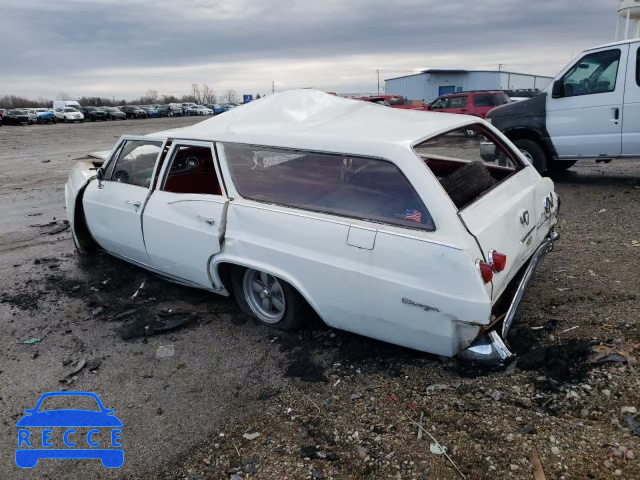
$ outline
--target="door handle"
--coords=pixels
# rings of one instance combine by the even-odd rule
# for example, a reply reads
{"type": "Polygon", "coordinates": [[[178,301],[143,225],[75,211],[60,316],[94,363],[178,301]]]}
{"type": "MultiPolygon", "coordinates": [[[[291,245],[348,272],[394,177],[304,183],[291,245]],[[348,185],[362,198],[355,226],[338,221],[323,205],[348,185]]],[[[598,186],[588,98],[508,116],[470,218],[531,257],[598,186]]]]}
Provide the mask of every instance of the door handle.
{"type": "Polygon", "coordinates": [[[129,205],[133,205],[135,208],[139,208],[141,206],[141,202],[139,201],[135,201],[127,200],[125,203],[129,205]]]}
{"type": "Polygon", "coordinates": [[[617,124],[619,120],[620,114],[620,109],[618,108],[613,108],[613,117],[612,121],[617,124]]]}
{"type": "Polygon", "coordinates": [[[215,219],[213,218],[205,217],[198,215],[196,218],[196,219],[204,222],[210,225],[214,225],[215,223],[215,219]]]}

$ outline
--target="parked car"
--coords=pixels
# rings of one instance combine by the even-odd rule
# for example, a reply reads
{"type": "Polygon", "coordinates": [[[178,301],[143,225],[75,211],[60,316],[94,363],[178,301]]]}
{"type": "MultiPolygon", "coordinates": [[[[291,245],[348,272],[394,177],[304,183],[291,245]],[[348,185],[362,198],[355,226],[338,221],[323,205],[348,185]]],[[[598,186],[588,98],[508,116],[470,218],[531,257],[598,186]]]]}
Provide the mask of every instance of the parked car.
{"type": "Polygon", "coordinates": [[[217,115],[226,111],[227,111],[226,107],[223,106],[219,104],[208,104],[207,107],[208,108],[212,110],[214,115],[217,115]]]}
{"type": "Polygon", "coordinates": [[[68,100],[55,100],[57,101],[53,101],[53,109],[56,110],[54,109],[69,107],[77,109],[78,111],[81,109],[81,105],[76,101],[68,100]]]}
{"type": "Polygon", "coordinates": [[[35,109],[22,109],[23,112],[27,115],[28,119],[28,124],[30,125],[38,122],[38,115],[35,109]]]}
{"type": "Polygon", "coordinates": [[[193,112],[197,111],[197,105],[193,103],[182,103],[181,106],[184,115],[189,115],[198,114],[193,112]],[[193,113],[189,113],[189,111],[191,112],[193,113]]]}
{"type": "MultiPolygon", "coordinates": [[[[0,109],[0,120],[6,111],[6,109],[0,109]]],[[[1,121],[0,123],[1,125],[1,121]]]]}
{"type": "Polygon", "coordinates": [[[126,118],[126,114],[118,108],[116,107],[103,107],[103,110],[106,114],[107,119],[112,120],[125,120],[126,118]]]}
{"type": "Polygon", "coordinates": [[[146,111],[137,106],[133,106],[129,105],[130,106],[124,106],[118,107],[121,111],[125,113],[126,118],[135,118],[133,119],[142,118],[148,118],[148,115],[146,111]]]}
{"type": "Polygon", "coordinates": [[[37,115],[37,123],[57,123],[57,119],[54,113],[48,109],[44,108],[36,108],[35,111],[37,115]]]}
{"type": "Polygon", "coordinates": [[[427,108],[430,111],[435,111],[445,113],[452,113],[476,116],[484,119],[489,111],[497,106],[511,102],[509,98],[503,91],[473,91],[471,92],[461,92],[444,95],[439,97],[429,104],[427,108]]]}
{"type": "Polygon", "coordinates": [[[148,106],[144,105],[146,106],[140,106],[140,108],[146,112],[149,118],[156,118],[160,116],[158,111],[155,107],[148,106]]]}
{"type": "Polygon", "coordinates": [[[203,115],[211,115],[214,113],[213,110],[201,105],[200,105],[198,106],[197,107],[197,114],[202,116],[203,115]]]}
{"type": "Polygon", "coordinates": [[[105,121],[108,119],[107,114],[105,111],[93,106],[88,106],[84,107],[81,107],[80,112],[84,115],[85,119],[92,121],[100,120],[105,121]]]}
{"type": "Polygon", "coordinates": [[[29,116],[23,110],[19,109],[10,109],[5,111],[2,117],[2,125],[17,125],[28,124],[30,121],[29,116]]]}
{"type": "Polygon", "coordinates": [[[227,296],[233,295],[244,312],[277,329],[295,328],[307,319],[306,310],[313,309],[328,325],[414,349],[447,356],[459,354],[472,358],[499,361],[511,356],[505,339],[525,290],[541,258],[553,247],[558,201],[551,179],[543,178],[500,132],[479,118],[381,108],[311,90],[296,90],[279,93],[195,125],[145,136],[122,136],[103,162],[81,161],[74,166],[65,187],[66,209],[77,251],[87,254],[97,245],[112,254],[177,282],[227,296]],[[510,159],[506,167],[480,161],[479,140],[474,151],[459,131],[472,127],[495,145],[494,153],[510,159]]]}
{"type": "Polygon", "coordinates": [[[174,105],[168,104],[170,105],[159,105],[157,108],[158,114],[160,117],[164,117],[183,116],[182,108],[174,105]]]}
{"type": "Polygon", "coordinates": [[[60,107],[54,109],[54,113],[58,121],[69,122],[84,122],[84,116],[81,112],[76,109],[72,107],[60,107]]]}
{"type": "Polygon", "coordinates": [[[577,160],[590,159],[607,162],[615,158],[640,157],[640,62],[637,62],[640,40],[635,39],[605,45],[584,51],[557,75],[541,94],[527,100],[502,106],[489,113],[488,119],[511,140],[532,162],[540,172],[565,170],[574,165],[577,160]]]}

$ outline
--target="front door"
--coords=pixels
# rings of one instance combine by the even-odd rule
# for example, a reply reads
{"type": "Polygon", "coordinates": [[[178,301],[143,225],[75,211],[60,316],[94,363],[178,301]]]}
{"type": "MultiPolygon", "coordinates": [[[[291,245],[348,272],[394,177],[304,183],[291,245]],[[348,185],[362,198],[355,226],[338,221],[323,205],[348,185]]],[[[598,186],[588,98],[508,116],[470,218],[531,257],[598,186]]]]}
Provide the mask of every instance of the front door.
{"type": "Polygon", "coordinates": [[[569,68],[559,81],[562,85],[562,92],[557,94],[555,99],[550,91],[547,100],[547,128],[559,157],[564,158],[581,158],[614,157],[621,155],[622,111],[629,45],[621,45],[616,47],[586,54],[569,68]]]}
{"type": "Polygon", "coordinates": [[[100,246],[112,253],[145,265],[149,265],[149,258],[146,252],[142,232],[141,215],[148,197],[158,159],[163,150],[164,140],[144,137],[128,137],[123,139],[105,166],[104,180],[100,182],[94,180],[87,186],[83,199],[83,205],[87,224],[93,237],[100,246]]]}
{"type": "Polygon", "coordinates": [[[212,142],[174,141],[159,177],[158,188],[153,192],[145,209],[142,221],[146,246],[152,267],[172,277],[209,289],[214,288],[209,272],[210,261],[214,255],[220,252],[220,239],[224,232],[228,199],[223,191],[215,154],[212,142]]]}
{"type": "Polygon", "coordinates": [[[465,114],[468,112],[467,105],[468,97],[465,93],[465,95],[457,95],[450,97],[449,102],[449,106],[445,111],[448,113],[465,114]]]}

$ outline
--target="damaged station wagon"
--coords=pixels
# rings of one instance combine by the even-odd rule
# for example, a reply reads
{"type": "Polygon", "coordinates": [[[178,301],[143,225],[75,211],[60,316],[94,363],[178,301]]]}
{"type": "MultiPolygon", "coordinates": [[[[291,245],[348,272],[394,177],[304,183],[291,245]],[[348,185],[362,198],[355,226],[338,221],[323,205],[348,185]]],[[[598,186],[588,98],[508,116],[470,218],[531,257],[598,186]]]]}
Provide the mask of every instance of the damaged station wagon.
{"type": "Polygon", "coordinates": [[[312,308],[327,325],[425,352],[499,362],[512,356],[505,340],[525,290],[541,258],[553,248],[558,202],[551,179],[542,178],[515,146],[491,125],[474,117],[392,109],[303,89],[269,96],[193,126],[148,135],[122,137],[101,162],[81,161],[74,166],[65,188],[66,206],[77,250],[88,254],[96,244],[111,254],[156,273],[172,281],[235,298],[244,312],[275,328],[298,328],[312,308]],[[465,134],[470,128],[479,134],[472,139],[465,134]]]}

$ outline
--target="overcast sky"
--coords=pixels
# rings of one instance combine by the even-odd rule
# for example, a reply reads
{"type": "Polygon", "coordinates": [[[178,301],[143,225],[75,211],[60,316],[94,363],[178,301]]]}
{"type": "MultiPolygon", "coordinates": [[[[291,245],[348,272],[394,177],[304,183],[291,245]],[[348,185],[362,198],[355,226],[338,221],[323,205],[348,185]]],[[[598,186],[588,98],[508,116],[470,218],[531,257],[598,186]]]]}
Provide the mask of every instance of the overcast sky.
{"type": "Polygon", "coordinates": [[[54,98],[62,91],[74,96],[91,95],[131,99],[150,89],[178,95],[189,93],[192,83],[207,83],[220,93],[233,88],[239,93],[270,93],[273,80],[277,90],[310,87],[339,92],[376,92],[376,69],[380,69],[381,80],[430,68],[496,69],[502,63],[504,70],[554,76],[576,54],[585,48],[614,40],[618,1],[609,0],[157,0],[0,0],[0,96],[7,94],[54,98]]]}

